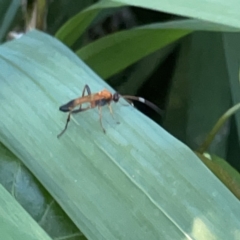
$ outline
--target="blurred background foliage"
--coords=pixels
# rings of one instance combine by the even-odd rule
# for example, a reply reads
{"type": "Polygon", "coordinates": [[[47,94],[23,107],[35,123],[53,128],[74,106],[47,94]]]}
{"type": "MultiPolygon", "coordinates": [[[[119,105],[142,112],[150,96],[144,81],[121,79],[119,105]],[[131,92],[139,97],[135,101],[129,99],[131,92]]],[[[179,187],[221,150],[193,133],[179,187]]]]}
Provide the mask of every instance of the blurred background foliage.
{"type": "MultiPolygon", "coordinates": [[[[108,1],[86,0],[21,0],[1,0],[0,5],[0,42],[3,43],[12,38],[16,38],[29,29],[38,29],[58,38],[79,56],[117,91],[124,94],[141,96],[151,101],[165,111],[162,117],[158,115],[146,106],[136,103],[136,107],[166,129],[171,134],[190,147],[229,189],[239,198],[240,179],[239,175],[240,167],[240,114],[236,110],[231,118],[227,115],[212,140],[203,151],[198,151],[213,127],[224,113],[240,101],[239,86],[239,66],[240,36],[233,25],[226,26],[203,22],[188,18],[192,14],[181,16],[164,12],[108,1]],[[128,47],[131,43],[132,38],[137,49],[143,47],[144,42],[150,47],[134,58],[127,55],[128,47]],[[104,43],[112,47],[111,52],[101,53],[100,57],[107,56],[100,65],[97,52],[106,50],[104,43]],[[117,58],[117,65],[108,66],[113,61],[113,57],[117,58]],[[168,36],[168,40],[164,42],[164,36],[168,36]],[[122,50],[124,55],[119,57],[122,50]],[[115,69],[110,73],[109,68],[115,69]],[[179,29],[178,33],[174,28],[179,29]],[[227,31],[236,31],[233,33],[227,31]],[[160,28],[161,32],[157,33],[160,28]]],[[[6,147],[0,144],[1,152],[0,165],[9,165],[8,171],[0,172],[0,178],[1,182],[48,233],[52,237],[58,239],[66,235],[70,239],[86,239],[41,185],[6,147]],[[25,190],[28,195],[33,191],[37,191],[43,198],[39,197],[37,202],[31,204],[24,199],[24,194],[18,196],[18,183],[12,183],[13,178],[22,182],[26,181],[25,190]],[[56,207],[51,207],[51,220],[58,229],[54,229],[48,226],[48,222],[44,217],[44,212],[48,211],[49,204],[56,207]],[[57,231],[60,235],[56,236],[57,231]]]]}

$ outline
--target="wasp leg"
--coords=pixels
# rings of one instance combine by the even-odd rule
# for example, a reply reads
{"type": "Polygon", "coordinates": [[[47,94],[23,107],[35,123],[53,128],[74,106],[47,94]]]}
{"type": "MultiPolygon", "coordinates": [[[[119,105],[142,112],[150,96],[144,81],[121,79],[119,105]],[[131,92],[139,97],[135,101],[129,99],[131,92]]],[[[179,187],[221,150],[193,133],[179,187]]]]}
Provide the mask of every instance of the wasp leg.
{"type": "Polygon", "coordinates": [[[112,117],[116,122],[118,124],[120,124],[120,122],[115,120],[114,116],[111,105],[109,102],[108,107],[112,117]]]}
{"type": "Polygon", "coordinates": [[[87,94],[90,95],[91,95],[91,91],[89,86],[86,84],[84,87],[82,94],[82,97],[85,96],[85,91],[87,91],[87,94]]]}
{"type": "MultiPolygon", "coordinates": [[[[83,89],[82,96],[83,98],[85,95],[85,91],[87,91],[87,95],[91,95],[91,92],[90,87],[86,84],[83,89]]],[[[82,107],[82,105],[80,105],[79,109],[83,108],[82,107]]]]}
{"type": "Polygon", "coordinates": [[[99,117],[100,124],[102,128],[104,133],[106,133],[106,131],[103,126],[102,121],[102,108],[99,106],[98,105],[99,117]]]}
{"type": "Polygon", "coordinates": [[[74,110],[69,112],[65,127],[60,134],[57,135],[58,138],[60,138],[67,129],[68,125],[68,123],[69,123],[71,118],[71,114],[76,114],[76,113],[85,111],[91,108],[90,106],[88,107],[87,107],[83,109],[82,108],[80,109],[74,110]]]}
{"type": "Polygon", "coordinates": [[[65,126],[65,127],[60,134],[57,135],[57,138],[61,138],[59,137],[63,135],[63,134],[67,129],[67,127],[71,117],[71,112],[69,112],[65,126]]]}

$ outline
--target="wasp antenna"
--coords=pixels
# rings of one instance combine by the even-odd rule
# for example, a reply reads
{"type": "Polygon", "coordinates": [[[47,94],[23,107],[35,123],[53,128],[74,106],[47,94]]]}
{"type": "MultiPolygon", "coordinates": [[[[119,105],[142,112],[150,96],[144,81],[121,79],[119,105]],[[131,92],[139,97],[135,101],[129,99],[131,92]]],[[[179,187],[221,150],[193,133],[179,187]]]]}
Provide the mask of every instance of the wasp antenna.
{"type": "Polygon", "coordinates": [[[158,113],[158,114],[163,115],[163,111],[161,109],[151,102],[141,97],[131,96],[127,95],[123,95],[125,96],[121,96],[129,102],[128,100],[133,100],[138,101],[145,104],[151,108],[158,113]]]}

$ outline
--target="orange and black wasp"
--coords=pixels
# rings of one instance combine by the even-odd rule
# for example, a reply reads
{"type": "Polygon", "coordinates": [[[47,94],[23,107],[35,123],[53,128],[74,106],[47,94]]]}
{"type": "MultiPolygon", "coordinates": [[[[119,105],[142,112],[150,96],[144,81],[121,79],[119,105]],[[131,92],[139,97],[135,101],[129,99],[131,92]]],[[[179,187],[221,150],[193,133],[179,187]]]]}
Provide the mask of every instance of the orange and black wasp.
{"type": "Polygon", "coordinates": [[[97,107],[98,107],[100,124],[105,134],[105,132],[106,132],[102,124],[102,113],[101,108],[106,105],[108,105],[111,114],[113,117],[113,114],[111,106],[111,102],[118,102],[121,97],[129,102],[131,102],[131,100],[135,100],[141,102],[145,104],[157,112],[157,113],[162,114],[162,110],[157,107],[156,105],[145,99],[140,97],[125,95],[121,95],[117,92],[113,94],[107,90],[105,89],[97,93],[92,94],[90,89],[88,85],[85,85],[81,97],[72,100],[65,104],[61,106],[60,106],[59,110],[63,112],[69,112],[66,123],[65,127],[61,133],[57,136],[59,138],[66,130],[68,126],[68,124],[70,120],[71,114],[75,114],[81,112],[97,107]],[[89,103],[90,105],[84,108],[81,107],[85,103],[89,103]],[[78,105],[79,107],[80,108],[74,110],[78,105]],[[85,95],[86,90],[88,95],[85,95]]]}

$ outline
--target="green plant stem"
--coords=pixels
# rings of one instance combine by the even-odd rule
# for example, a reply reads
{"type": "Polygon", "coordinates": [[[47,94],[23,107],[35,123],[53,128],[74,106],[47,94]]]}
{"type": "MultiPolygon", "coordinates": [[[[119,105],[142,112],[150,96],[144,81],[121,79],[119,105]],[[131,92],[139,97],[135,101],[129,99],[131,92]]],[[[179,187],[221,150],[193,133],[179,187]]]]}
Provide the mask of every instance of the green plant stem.
{"type": "Polygon", "coordinates": [[[225,112],[220,118],[210,132],[199,148],[198,151],[199,153],[203,154],[209,147],[217,133],[228,119],[235,113],[240,109],[240,103],[237,104],[225,112]]]}

